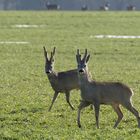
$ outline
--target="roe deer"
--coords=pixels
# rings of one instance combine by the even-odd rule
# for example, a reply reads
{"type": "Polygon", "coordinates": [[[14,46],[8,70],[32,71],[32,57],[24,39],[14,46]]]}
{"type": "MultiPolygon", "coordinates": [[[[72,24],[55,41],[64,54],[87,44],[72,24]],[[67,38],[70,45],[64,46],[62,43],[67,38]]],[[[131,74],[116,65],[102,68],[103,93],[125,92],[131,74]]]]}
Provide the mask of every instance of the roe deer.
{"type": "Polygon", "coordinates": [[[90,79],[88,73],[88,69],[87,62],[89,61],[90,55],[87,55],[87,50],[86,48],[85,53],[83,59],[81,59],[81,55],[79,54],[79,50],[77,50],[77,54],[76,56],[78,67],[78,73],[80,85],[80,88],[82,100],[79,106],[78,112],[77,123],[78,121],[78,126],[81,127],[80,120],[80,116],[81,110],[91,104],[94,106],[95,111],[96,125],[98,129],[99,127],[99,115],[100,105],[103,104],[107,104],[111,105],[116,113],[117,113],[118,117],[117,121],[115,123],[114,128],[116,128],[122,119],[123,118],[123,114],[120,108],[120,104],[121,105],[134,114],[134,115],[137,119],[138,123],[138,127],[140,128],[140,117],[138,112],[133,106],[131,102],[131,97],[133,93],[131,89],[127,86],[122,83],[116,82],[97,82],[90,79]]]}
{"type": "Polygon", "coordinates": [[[46,62],[45,63],[45,71],[48,77],[50,83],[52,87],[55,92],[52,100],[51,106],[49,107],[49,111],[50,111],[57,97],[60,92],[63,93],[65,93],[66,97],[66,100],[69,105],[73,111],[74,109],[74,108],[71,104],[69,100],[70,96],[70,91],[74,89],[79,89],[79,83],[77,69],[69,70],[70,71],[59,72],[55,72],[54,69],[53,65],[54,63],[55,47],[51,53],[50,59],[48,58],[48,54],[45,48],[46,47],[42,47],[44,48],[44,54],[46,62]]]}

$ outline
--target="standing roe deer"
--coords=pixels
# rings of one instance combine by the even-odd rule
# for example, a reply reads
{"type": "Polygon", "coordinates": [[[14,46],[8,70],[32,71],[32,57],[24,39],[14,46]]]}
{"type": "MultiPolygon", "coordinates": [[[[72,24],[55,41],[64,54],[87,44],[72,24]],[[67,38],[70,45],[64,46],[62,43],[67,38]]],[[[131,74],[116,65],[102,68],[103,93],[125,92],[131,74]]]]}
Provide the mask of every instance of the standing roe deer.
{"type": "Polygon", "coordinates": [[[44,54],[46,62],[45,63],[45,71],[48,77],[50,83],[52,87],[55,92],[52,100],[51,106],[49,107],[49,111],[50,111],[57,97],[60,92],[63,93],[65,93],[66,97],[66,100],[69,105],[70,106],[73,111],[74,109],[74,108],[71,104],[69,100],[70,96],[70,91],[74,89],[79,89],[79,83],[77,69],[61,72],[55,72],[54,69],[53,65],[54,63],[55,48],[54,48],[52,53],[51,51],[51,56],[49,60],[48,55],[48,54],[45,48],[46,47],[42,47],[44,48],[44,54]]]}
{"type": "Polygon", "coordinates": [[[90,55],[87,55],[87,50],[86,48],[85,53],[83,59],[81,59],[81,55],[79,54],[79,50],[77,50],[77,54],[76,56],[78,67],[78,73],[80,85],[81,94],[82,100],[79,106],[78,113],[77,122],[78,120],[78,126],[81,127],[80,120],[80,113],[83,108],[91,104],[93,105],[95,109],[95,113],[96,123],[97,128],[99,128],[99,116],[100,104],[107,104],[111,105],[116,113],[117,113],[118,117],[117,121],[115,123],[114,128],[116,128],[122,119],[123,118],[123,114],[119,106],[121,105],[127,109],[134,114],[137,119],[138,123],[138,127],[140,128],[140,117],[138,112],[133,106],[131,102],[131,97],[133,93],[131,89],[127,86],[122,83],[116,82],[98,82],[90,80],[88,74],[88,69],[87,62],[89,61],[90,55]]]}

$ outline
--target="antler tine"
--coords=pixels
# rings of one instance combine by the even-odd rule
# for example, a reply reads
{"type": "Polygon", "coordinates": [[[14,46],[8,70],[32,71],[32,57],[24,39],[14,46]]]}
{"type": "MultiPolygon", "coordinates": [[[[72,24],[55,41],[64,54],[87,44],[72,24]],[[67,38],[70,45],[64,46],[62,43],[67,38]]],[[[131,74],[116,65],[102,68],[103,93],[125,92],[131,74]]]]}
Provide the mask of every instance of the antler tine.
{"type": "Polygon", "coordinates": [[[52,60],[53,56],[52,51],[51,54],[50,60],[52,60]]]}
{"type": "Polygon", "coordinates": [[[78,48],[77,51],[77,55],[80,55],[79,50],[78,48]]]}
{"type": "Polygon", "coordinates": [[[87,49],[85,49],[85,53],[83,59],[84,61],[86,59],[87,55],[87,49]]]}
{"type": "Polygon", "coordinates": [[[43,46],[44,52],[46,52],[45,46],[43,46]]]}
{"type": "Polygon", "coordinates": [[[81,61],[81,57],[79,49],[77,49],[77,55],[76,56],[77,62],[80,62],[81,61]]]}
{"type": "Polygon", "coordinates": [[[47,58],[47,52],[45,48],[45,46],[43,46],[44,52],[45,57],[47,58]]]}
{"type": "Polygon", "coordinates": [[[54,46],[53,51],[52,53],[54,57],[56,48],[56,46],[55,48],[54,46]]]}
{"type": "Polygon", "coordinates": [[[52,60],[54,55],[55,55],[56,46],[55,48],[54,46],[53,51],[52,53],[51,51],[51,55],[50,60],[52,60]]]}

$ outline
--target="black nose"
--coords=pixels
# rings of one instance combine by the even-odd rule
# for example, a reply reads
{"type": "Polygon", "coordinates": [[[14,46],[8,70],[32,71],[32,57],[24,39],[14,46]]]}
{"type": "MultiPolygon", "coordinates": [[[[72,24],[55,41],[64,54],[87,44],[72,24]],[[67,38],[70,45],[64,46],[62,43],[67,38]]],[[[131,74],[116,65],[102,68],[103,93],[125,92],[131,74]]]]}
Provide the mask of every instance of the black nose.
{"type": "Polygon", "coordinates": [[[82,69],[80,69],[79,72],[82,73],[85,71],[82,69]]]}
{"type": "Polygon", "coordinates": [[[47,75],[48,74],[52,73],[50,71],[46,71],[47,75]]]}

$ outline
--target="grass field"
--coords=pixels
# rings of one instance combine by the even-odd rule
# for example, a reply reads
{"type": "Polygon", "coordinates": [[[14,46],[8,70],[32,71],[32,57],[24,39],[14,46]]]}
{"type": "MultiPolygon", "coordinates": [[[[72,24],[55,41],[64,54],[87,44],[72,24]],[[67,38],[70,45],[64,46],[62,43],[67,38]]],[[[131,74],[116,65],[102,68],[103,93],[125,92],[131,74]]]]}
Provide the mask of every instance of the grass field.
{"type": "Polygon", "coordinates": [[[75,57],[76,49],[79,48],[82,52],[86,47],[91,55],[89,63],[89,69],[92,74],[93,78],[99,81],[119,81],[127,84],[134,90],[133,103],[140,113],[140,39],[98,39],[93,36],[98,35],[140,35],[140,12],[34,12],[16,12],[0,12],[0,94],[0,140],[66,140],[138,140],[140,137],[140,129],[137,128],[137,122],[135,117],[123,107],[124,118],[116,130],[112,128],[117,117],[111,106],[101,106],[100,115],[100,129],[96,129],[94,113],[89,107],[82,111],[81,121],[83,128],[79,129],[76,122],[77,116],[77,110],[80,98],[80,92],[75,90],[71,91],[71,102],[75,108],[73,112],[66,102],[64,94],[60,94],[56,102],[55,102],[51,112],[47,112],[53,96],[53,92],[46,75],[44,72],[44,64],[43,45],[45,45],[49,52],[50,52],[54,45],[56,48],[55,67],[56,71],[61,71],[76,68],[76,62],[75,57]],[[22,28],[18,28],[17,25],[36,25],[36,27],[22,28]],[[22,41],[29,42],[26,44],[5,43],[9,41],[12,42],[22,41]]]}

